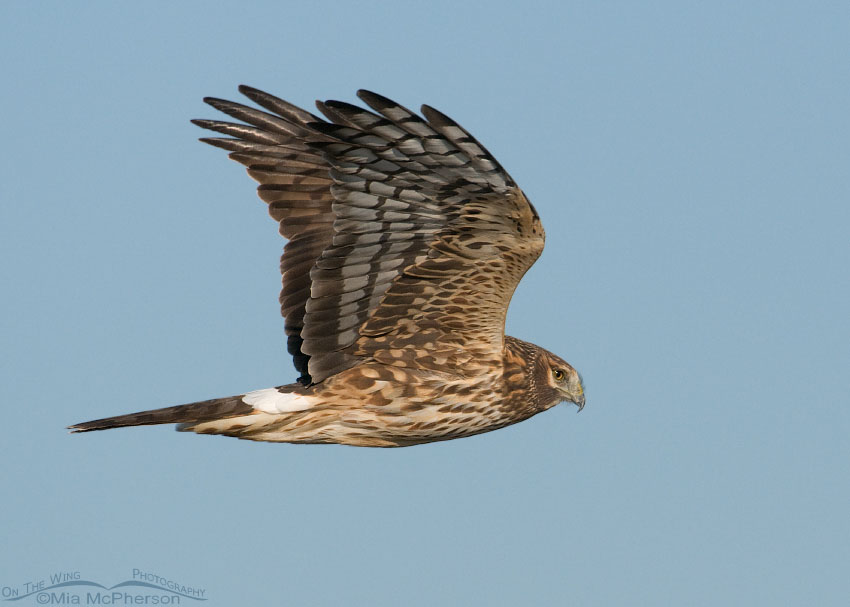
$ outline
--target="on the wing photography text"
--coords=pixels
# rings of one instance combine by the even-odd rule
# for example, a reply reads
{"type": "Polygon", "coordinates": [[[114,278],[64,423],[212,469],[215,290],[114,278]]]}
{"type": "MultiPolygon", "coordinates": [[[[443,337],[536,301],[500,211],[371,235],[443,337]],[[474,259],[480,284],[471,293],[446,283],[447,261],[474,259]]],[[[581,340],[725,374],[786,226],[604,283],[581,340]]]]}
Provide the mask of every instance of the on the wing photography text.
{"type": "Polygon", "coordinates": [[[54,573],[45,578],[27,581],[14,585],[3,584],[0,588],[0,599],[4,601],[27,601],[40,605],[178,605],[207,600],[205,589],[183,583],[158,574],[134,568],[130,579],[108,586],[83,577],[79,571],[68,571],[54,573]]]}

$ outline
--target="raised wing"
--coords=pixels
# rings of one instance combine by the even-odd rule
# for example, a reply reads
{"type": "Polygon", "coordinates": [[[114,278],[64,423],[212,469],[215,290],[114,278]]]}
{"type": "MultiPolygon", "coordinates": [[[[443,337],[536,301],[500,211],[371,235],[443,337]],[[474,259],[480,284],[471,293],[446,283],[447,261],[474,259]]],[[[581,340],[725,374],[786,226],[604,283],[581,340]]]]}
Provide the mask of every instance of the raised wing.
{"type": "Polygon", "coordinates": [[[242,86],[239,91],[273,114],[219,99],[204,99],[212,106],[248,124],[201,120],[194,123],[232,137],[201,140],[231,151],[231,158],[247,166],[249,174],[260,183],[259,192],[288,241],[281,262],[283,281],[281,301],[290,351],[304,383],[317,383],[367,357],[402,366],[436,368],[462,364],[471,357],[502,357],[506,309],[517,283],[543,250],[544,233],[536,212],[507,173],[473,137],[451,119],[426,105],[422,109],[424,119],[384,97],[362,90],[357,95],[376,112],[341,102],[316,103],[329,122],[258,90],[242,86]]]}

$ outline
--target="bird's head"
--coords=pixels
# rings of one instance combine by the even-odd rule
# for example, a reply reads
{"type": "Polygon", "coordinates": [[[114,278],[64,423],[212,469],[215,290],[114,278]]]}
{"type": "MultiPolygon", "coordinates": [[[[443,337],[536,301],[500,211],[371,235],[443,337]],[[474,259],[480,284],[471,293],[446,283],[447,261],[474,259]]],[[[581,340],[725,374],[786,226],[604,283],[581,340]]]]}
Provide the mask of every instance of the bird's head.
{"type": "Polygon", "coordinates": [[[544,402],[551,402],[551,406],[561,402],[568,401],[577,405],[580,412],[585,406],[585,396],[583,382],[579,373],[568,363],[559,357],[547,351],[543,350],[537,362],[536,369],[536,386],[544,398],[544,402]]]}

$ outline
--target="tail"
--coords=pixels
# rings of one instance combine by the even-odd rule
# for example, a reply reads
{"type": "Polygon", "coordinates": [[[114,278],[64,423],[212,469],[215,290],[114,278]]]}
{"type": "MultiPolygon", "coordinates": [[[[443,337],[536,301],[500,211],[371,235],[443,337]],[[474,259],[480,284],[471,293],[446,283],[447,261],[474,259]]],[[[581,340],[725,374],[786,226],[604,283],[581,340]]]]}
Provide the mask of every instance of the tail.
{"type": "Polygon", "coordinates": [[[190,426],[199,423],[247,415],[255,411],[254,407],[243,401],[243,395],[229,397],[216,399],[111,417],[80,423],[68,426],[74,432],[84,432],[122,427],[176,423],[190,426]]]}

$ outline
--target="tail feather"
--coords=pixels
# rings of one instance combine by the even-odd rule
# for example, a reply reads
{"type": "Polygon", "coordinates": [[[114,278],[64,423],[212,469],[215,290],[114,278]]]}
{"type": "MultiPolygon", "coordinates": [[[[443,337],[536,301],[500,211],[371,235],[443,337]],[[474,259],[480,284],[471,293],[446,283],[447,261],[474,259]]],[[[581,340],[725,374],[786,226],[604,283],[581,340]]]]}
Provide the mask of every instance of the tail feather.
{"type": "Polygon", "coordinates": [[[73,432],[84,432],[130,426],[150,425],[176,423],[184,424],[205,422],[232,417],[251,414],[255,408],[242,400],[244,395],[216,399],[116,416],[75,424],[68,427],[73,432]]]}

